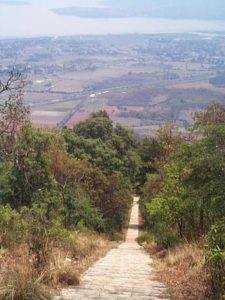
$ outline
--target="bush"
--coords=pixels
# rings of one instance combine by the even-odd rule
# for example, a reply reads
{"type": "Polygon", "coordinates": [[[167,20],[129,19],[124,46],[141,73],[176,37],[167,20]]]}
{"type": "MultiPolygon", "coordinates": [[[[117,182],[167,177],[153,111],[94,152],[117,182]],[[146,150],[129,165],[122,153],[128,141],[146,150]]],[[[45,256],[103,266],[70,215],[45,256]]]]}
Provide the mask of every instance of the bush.
{"type": "Polygon", "coordinates": [[[29,247],[30,254],[32,254],[34,258],[34,265],[33,265],[36,270],[41,272],[44,269],[49,265],[51,253],[53,248],[53,244],[56,240],[60,241],[68,237],[68,232],[64,228],[62,224],[60,216],[52,214],[54,215],[50,216],[48,212],[49,208],[48,205],[43,204],[41,205],[35,205],[30,209],[24,208],[21,213],[27,224],[26,229],[26,241],[29,247]]]}
{"type": "Polygon", "coordinates": [[[14,210],[8,205],[4,206],[0,205],[0,248],[9,248],[13,247],[22,240],[24,232],[24,225],[22,221],[19,213],[14,210]]]}
{"type": "Polygon", "coordinates": [[[154,239],[153,235],[151,234],[153,233],[147,232],[143,232],[142,235],[141,233],[137,239],[137,241],[139,244],[148,243],[152,242],[154,239]]]}
{"type": "Polygon", "coordinates": [[[97,231],[105,231],[105,222],[100,211],[96,208],[94,206],[91,202],[90,198],[83,193],[84,192],[78,190],[74,190],[71,186],[68,186],[65,192],[64,198],[65,212],[65,224],[67,228],[71,229],[75,229],[78,225],[82,225],[87,228],[96,230],[97,231]]]}
{"type": "Polygon", "coordinates": [[[154,235],[155,241],[156,243],[164,248],[167,248],[175,246],[178,242],[179,240],[179,236],[175,230],[169,226],[166,226],[168,225],[161,223],[163,224],[157,224],[157,225],[154,229],[154,235]]]}
{"type": "Polygon", "coordinates": [[[211,289],[210,293],[213,297],[213,299],[224,299],[225,293],[225,220],[217,222],[215,225],[213,225],[210,231],[207,236],[206,253],[206,266],[210,274],[210,289],[211,289]]]}
{"type": "Polygon", "coordinates": [[[63,269],[59,271],[58,278],[58,282],[64,285],[70,286],[74,286],[79,285],[80,282],[78,274],[74,271],[69,269],[63,269]]]}
{"type": "Polygon", "coordinates": [[[78,232],[73,232],[70,237],[70,243],[69,247],[73,258],[78,259],[80,259],[91,256],[100,246],[99,243],[99,239],[95,233],[88,230],[83,229],[82,231],[78,232]]]}

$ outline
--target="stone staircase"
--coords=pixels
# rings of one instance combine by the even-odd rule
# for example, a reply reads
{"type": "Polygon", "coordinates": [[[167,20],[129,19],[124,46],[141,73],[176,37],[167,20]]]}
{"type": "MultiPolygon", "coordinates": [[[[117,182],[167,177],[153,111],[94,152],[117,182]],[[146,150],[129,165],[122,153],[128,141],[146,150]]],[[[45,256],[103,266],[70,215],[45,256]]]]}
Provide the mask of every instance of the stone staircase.
{"type": "Polygon", "coordinates": [[[60,296],[55,297],[54,300],[79,300],[92,299],[117,300],[121,299],[144,300],[155,300],[168,299],[168,298],[165,286],[159,282],[151,279],[153,274],[153,270],[151,265],[152,261],[148,254],[137,244],[136,239],[138,236],[138,219],[139,211],[138,198],[134,196],[134,200],[131,215],[130,224],[128,229],[126,241],[117,248],[109,251],[107,255],[98,261],[84,273],[81,279],[81,283],[79,287],[63,290],[60,296]]]}

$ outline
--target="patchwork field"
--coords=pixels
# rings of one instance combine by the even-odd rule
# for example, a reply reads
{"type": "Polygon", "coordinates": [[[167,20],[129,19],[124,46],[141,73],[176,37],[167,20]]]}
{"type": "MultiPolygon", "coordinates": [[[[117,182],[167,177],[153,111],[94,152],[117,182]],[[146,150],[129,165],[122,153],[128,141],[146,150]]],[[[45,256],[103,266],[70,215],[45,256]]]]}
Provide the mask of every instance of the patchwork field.
{"type": "Polygon", "coordinates": [[[58,122],[65,116],[65,113],[61,112],[51,111],[32,111],[31,114],[31,119],[34,125],[38,126],[43,127],[53,128],[57,126],[58,122]]]}
{"type": "Polygon", "coordinates": [[[198,34],[166,34],[144,35],[99,36],[46,38],[17,40],[5,40],[0,55],[1,60],[0,71],[0,76],[7,76],[7,72],[13,65],[8,54],[9,50],[14,51],[17,63],[16,68],[27,71],[27,82],[24,99],[25,103],[30,106],[32,114],[32,120],[35,125],[48,127],[65,126],[71,127],[88,117],[91,113],[100,110],[106,110],[113,120],[133,129],[137,132],[146,135],[152,134],[159,125],[168,122],[172,122],[184,128],[191,124],[194,111],[198,111],[203,109],[212,102],[218,102],[225,105],[225,88],[222,84],[221,76],[225,73],[225,34],[214,35],[210,33],[198,34]]]}

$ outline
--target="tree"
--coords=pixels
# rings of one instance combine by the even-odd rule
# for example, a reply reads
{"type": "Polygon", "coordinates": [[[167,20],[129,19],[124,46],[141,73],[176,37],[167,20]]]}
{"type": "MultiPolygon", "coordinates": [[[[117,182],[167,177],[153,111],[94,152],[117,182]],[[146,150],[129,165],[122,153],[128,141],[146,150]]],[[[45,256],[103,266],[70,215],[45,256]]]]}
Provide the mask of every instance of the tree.
{"type": "Polygon", "coordinates": [[[225,122],[225,109],[222,105],[217,103],[214,103],[207,108],[206,111],[195,113],[194,118],[195,121],[194,128],[201,128],[207,125],[218,124],[224,124],[225,122]]]}
{"type": "Polygon", "coordinates": [[[64,221],[66,228],[72,229],[76,229],[78,225],[81,225],[92,230],[95,230],[100,232],[105,230],[105,221],[102,215],[99,210],[95,207],[90,198],[84,190],[80,187],[75,187],[68,183],[64,191],[64,221]]]}
{"type": "Polygon", "coordinates": [[[195,139],[190,142],[183,140],[179,134],[174,134],[170,127],[165,130],[160,130],[159,141],[164,154],[162,159],[158,165],[159,170],[158,175],[150,175],[144,187],[144,197],[143,201],[147,208],[146,218],[153,229],[157,239],[165,244],[170,242],[175,236],[178,240],[195,238],[207,234],[211,226],[225,217],[225,187],[224,183],[225,179],[225,127],[224,123],[225,111],[222,106],[212,105],[204,112],[200,113],[196,123],[193,128],[198,130],[198,139],[195,139]]]}
{"type": "Polygon", "coordinates": [[[29,111],[28,107],[24,106],[23,101],[23,91],[25,84],[24,75],[14,70],[12,70],[9,74],[8,78],[4,81],[0,79],[0,150],[1,158],[7,157],[11,153],[13,145],[14,145],[16,136],[20,128],[28,121],[29,111]]]}
{"type": "Polygon", "coordinates": [[[139,146],[138,152],[141,158],[142,163],[141,167],[140,178],[140,183],[143,185],[146,181],[148,178],[148,174],[154,173],[158,173],[158,169],[157,162],[161,160],[162,150],[161,145],[159,139],[155,137],[151,138],[150,138],[145,137],[143,141],[139,146]]]}
{"type": "Polygon", "coordinates": [[[34,129],[32,126],[28,125],[23,128],[18,137],[18,140],[13,152],[14,162],[13,160],[11,189],[12,193],[11,206],[18,208],[24,205],[31,206],[32,198],[34,193],[38,193],[46,189],[49,190],[54,186],[54,180],[49,167],[50,159],[48,151],[53,144],[60,146],[62,143],[56,139],[60,138],[54,132],[45,132],[40,129],[34,129]]]}
{"type": "Polygon", "coordinates": [[[65,217],[65,223],[67,227],[74,228],[79,223],[83,223],[85,226],[94,228],[96,230],[105,230],[105,220],[112,225],[114,229],[120,228],[122,220],[116,223],[111,221],[117,215],[123,215],[126,211],[127,207],[123,211],[124,200],[121,200],[121,197],[115,197],[115,191],[121,190],[126,198],[127,192],[122,183],[124,181],[121,176],[119,181],[115,175],[111,177],[107,176],[97,167],[85,160],[76,159],[53,146],[50,150],[51,155],[50,164],[51,172],[58,184],[62,194],[65,217]],[[117,209],[118,203],[121,202],[121,207],[117,209]],[[115,179],[111,183],[111,178],[115,179]]]}
{"type": "Polygon", "coordinates": [[[160,127],[157,132],[157,138],[158,138],[161,149],[161,160],[165,162],[169,160],[172,154],[173,155],[174,154],[181,143],[182,143],[183,139],[181,135],[178,131],[177,127],[172,124],[167,124],[165,125],[160,127]]]}
{"type": "Polygon", "coordinates": [[[225,276],[225,220],[224,218],[215,223],[211,228],[207,235],[206,254],[206,260],[205,265],[210,276],[208,276],[208,281],[210,285],[211,289],[209,292],[211,297],[209,299],[224,299],[225,284],[224,280],[225,276]]]}
{"type": "MultiPolygon", "coordinates": [[[[160,187],[159,192],[151,200],[149,204],[147,204],[147,208],[151,216],[152,216],[156,232],[164,223],[166,228],[173,228],[175,235],[176,231],[181,239],[184,236],[185,224],[186,200],[188,196],[187,191],[182,181],[181,174],[179,167],[176,163],[172,162],[165,165],[164,169],[165,177],[163,182],[160,187]]],[[[166,238],[166,233],[164,235],[166,238]]]]}
{"type": "Polygon", "coordinates": [[[119,124],[116,124],[114,131],[114,133],[116,136],[121,138],[124,144],[124,150],[127,151],[132,149],[137,148],[138,145],[136,137],[134,136],[134,132],[126,128],[119,124]]]}
{"type": "Polygon", "coordinates": [[[113,129],[113,125],[107,113],[103,111],[99,111],[101,112],[93,113],[90,118],[85,121],[80,123],[74,127],[74,131],[76,134],[85,138],[97,139],[101,139],[102,141],[106,141],[111,136],[113,129]]]}

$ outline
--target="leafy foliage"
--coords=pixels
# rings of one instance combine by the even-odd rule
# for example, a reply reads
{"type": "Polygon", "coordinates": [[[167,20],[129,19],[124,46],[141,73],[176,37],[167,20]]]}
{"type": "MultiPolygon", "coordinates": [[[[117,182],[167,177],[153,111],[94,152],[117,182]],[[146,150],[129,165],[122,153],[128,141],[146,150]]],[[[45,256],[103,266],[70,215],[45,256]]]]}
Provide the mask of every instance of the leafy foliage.
{"type": "Polygon", "coordinates": [[[64,130],[63,134],[66,142],[67,151],[75,158],[86,160],[98,167],[107,175],[111,175],[115,172],[120,172],[134,184],[139,175],[141,167],[141,159],[138,150],[138,142],[134,135],[130,130],[126,129],[120,125],[116,125],[113,129],[112,122],[106,112],[101,111],[92,115],[91,118],[75,126],[73,130],[64,130]]]}
{"type": "Polygon", "coordinates": [[[225,223],[224,219],[223,219],[212,226],[207,236],[206,257],[206,265],[208,269],[211,276],[210,277],[211,290],[210,295],[212,299],[223,299],[225,295],[225,238],[225,223]]]}
{"type": "MultiPolygon", "coordinates": [[[[225,127],[225,110],[221,105],[215,104],[211,104],[206,111],[195,115],[195,123],[191,131],[192,135],[187,139],[183,137],[170,127],[166,127],[165,130],[160,129],[157,139],[160,146],[160,154],[155,161],[149,155],[149,160],[153,165],[152,174],[148,176],[143,188],[142,207],[147,224],[153,233],[156,242],[164,247],[170,247],[180,242],[206,238],[206,266],[207,270],[210,275],[210,283],[211,291],[210,295],[212,299],[222,299],[224,292],[224,280],[225,276],[224,269],[225,264],[224,257],[224,237],[225,229],[224,225],[225,211],[225,127]]],[[[143,145],[145,146],[143,153],[146,153],[146,140],[143,145]]]]}
{"type": "Polygon", "coordinates": [[[1,242],[3,246],[7,247],[10,239],[8,231],[13,231],[15,226],[20,229],[19,222],[23,219],[25,234],[24,238],[35,258],[35,268],[39,269],[48,264],[49,253],[55,240],[60,240],[63,235],[67,237],[67,232],[83,226],[96,231],[109,232],[121,230],[126,221],[131,199],[131,182],[134,181],[139,170],[140,158],[136,151],[137,142],[132,132],[118,125],[114,128],[106,112],[101,111],[92,115],[90,119],[78,125],[72,130],[65,130],[58,132],[36,129],[29,124],[24,125],[18,133],[16,142],[14,146],[10,160],[4,160],[0,165],[1,204],[7,206],[0,206],[2,215],[1,226],[1,242]],[[5,241],[7,235],[9,241],[5,241]]]}
{"type": "Polygon", "coordinates": [[[65,214],[65,226],[70,229],[74,229],[82,225],[90,229],[94,229],[97,231],[105,231],[105,221],[102,215],[98,209],[91,203],[90,197],[83,192],[79,190],[74,190],[74,187],[67,185],[65,192],[64,200],[65,214]]]}
{"type": "MultiPolygon", "coordinates": [[[[0,94],[8,96],[0,111],[0,247],[11,249],[18,245],[25,244],[29,250],[35,274],[41,274],[46,267],[50,267],[50,259],[54,244],[67,243],[73,232],[85,227],[90,231],[102,232],[114,235],[116,231],[121,231],[126,223],[131,202],[132,186],[138,190],[142,189],[142,211],[147,225],[152,231],[151,235],[157,243],[164,247],[171,247],[179,242],[206,237],[206,267],[211,276],[211,293],[219,299],[223,293],[225,272],[224,268],[225,262],[224,258],[225,244],[224,237],[225,197],[225,110],[221,105],[213,104],[206,111],[195,115],[195,123],[188,138],[183,137],[174,125],[167,124],[159,128],[157,137],[145,138],[142,142],[137,139],[133,132],[119,125],[114,126],[107,113],[103,111],[92,114],[89,119],[76,125],[73,129],[64,129],[59,132],[33,128],[27,121],[27,109],[21,104],[23,81],[13,73],[8,82],[4,83],[0,81],[0,94]]],[[[24,285],[24,293],[30,293],[30,288],[24,285]]],[[[62,281],[68,277],[63,275],[62,281]]]]}
{"type": "Polygon", "coordinates": [[[19,213],[14,210],[8,205],[4,206],[0,204],[0,248],[10,248],[14,246],[23,240],[24,230],[24,224],[21,218],[19,213]]]}
{"type": "Polygon", "coordinates": [[[73,129],[76,134],[85,138],[98,139],[98,138],[102,140],[102,141],[106,141],[107,140],[109,136],[111,136],[113,129],[113,125],[107,113],[103,111],[100,111],[91,115],[93,116],[86,121],[82,122],[81,122],[73,129]]]}

